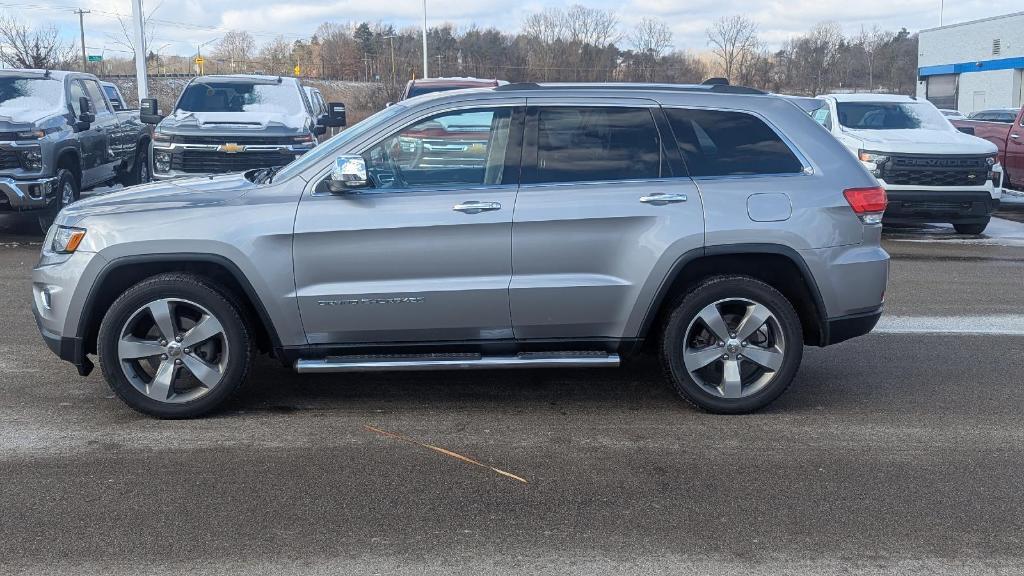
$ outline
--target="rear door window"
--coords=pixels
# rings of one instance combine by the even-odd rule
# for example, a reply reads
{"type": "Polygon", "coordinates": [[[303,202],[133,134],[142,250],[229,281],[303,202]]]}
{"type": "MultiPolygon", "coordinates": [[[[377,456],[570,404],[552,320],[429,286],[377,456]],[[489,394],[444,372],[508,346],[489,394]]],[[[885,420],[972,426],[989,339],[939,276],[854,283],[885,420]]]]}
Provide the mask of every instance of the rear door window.
{"type": "Polygon", "coordinates": [[[761,119],[745,112],[692,109],[668,108],[666,112],[677,142],[691,176],[717,176],[762,175],[800,173],[803,169],[802,163],[780,136],[761,119]]]}
{"type": "Polygon", "coordinates": [[[529,182],[546,183],[652,179],[671,176],[661,138],[650,108],[598,107],[539,107],[536,111],[536,159],[532,174],[527,176],[529,182]]]}

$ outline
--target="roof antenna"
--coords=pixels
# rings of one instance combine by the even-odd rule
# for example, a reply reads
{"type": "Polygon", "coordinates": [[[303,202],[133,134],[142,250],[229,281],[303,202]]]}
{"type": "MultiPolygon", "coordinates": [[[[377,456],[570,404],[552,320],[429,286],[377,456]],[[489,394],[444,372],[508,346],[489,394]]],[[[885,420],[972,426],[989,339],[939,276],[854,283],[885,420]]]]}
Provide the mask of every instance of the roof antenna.
{"type": "Polygon", "coordinates": [[[723,77],[713,77],[705,80],[700,84],[705,85],[714,86],[723,85],[727,86],[731,84],[728,79],[723,77]]]}

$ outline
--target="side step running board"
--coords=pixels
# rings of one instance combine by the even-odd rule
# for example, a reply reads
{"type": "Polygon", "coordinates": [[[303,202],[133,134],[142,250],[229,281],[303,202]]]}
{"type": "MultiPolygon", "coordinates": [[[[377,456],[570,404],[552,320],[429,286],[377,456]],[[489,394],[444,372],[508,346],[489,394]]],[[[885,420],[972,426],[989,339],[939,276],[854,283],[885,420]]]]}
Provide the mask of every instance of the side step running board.
{"type": "Polygon", "coordinates": [[[325,373],[393,371],[450,370],[576,367],[615,367],[620,365],[620,355],[601,352],[570,352],[523,353],[510,356],[484,356],[477,354],[378,355],[372,356],[338,356],[319,359],[298,359],[295,364],[295,370],[299,373],[325,373]]]}

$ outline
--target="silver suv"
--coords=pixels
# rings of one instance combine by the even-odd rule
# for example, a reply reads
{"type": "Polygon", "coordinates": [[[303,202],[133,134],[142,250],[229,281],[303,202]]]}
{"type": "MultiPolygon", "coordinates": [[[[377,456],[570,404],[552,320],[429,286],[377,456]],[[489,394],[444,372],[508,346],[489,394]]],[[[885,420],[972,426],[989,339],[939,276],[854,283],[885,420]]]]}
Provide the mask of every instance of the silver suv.
{"type": "Polygon", "coordinates": [[[613,367],[646,342],[657,347],[669,381],[684,398],[711,412],[735,413],[756,410],[781,395],[797,373],[804,345],[826,346],[871,331],[881,312],[889,259],[879,244],[885,193],[860,163],[794,103],[735,86],[589,85],[515,84],[426,95],[396,104],[338,135],[282,169],[153,184],[79,201],[64,209],[49,232],[33,278],[33,305],[42,335],[53,351],[88,375],[95,354],[112,389],[133,408],[158,417],[189,417],[209,412],[242,388],[257,351],[269,354],[301,373],[450,369],[613,367]]]}

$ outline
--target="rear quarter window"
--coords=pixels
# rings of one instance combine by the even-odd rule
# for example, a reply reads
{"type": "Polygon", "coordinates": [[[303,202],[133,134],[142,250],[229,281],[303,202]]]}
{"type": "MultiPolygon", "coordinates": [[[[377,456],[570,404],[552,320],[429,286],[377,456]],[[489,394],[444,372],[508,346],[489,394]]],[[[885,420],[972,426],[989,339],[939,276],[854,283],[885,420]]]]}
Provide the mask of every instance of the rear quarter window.
{"type": "Polygon", "coordinates": [[[677,142],[691,176],[724,176],[781,174],[800,173],[803,169],[802,163],[790,148],[773,129],[758,117],[744,112],[692,109],[668,108],[666,112],[677,142]]]}

